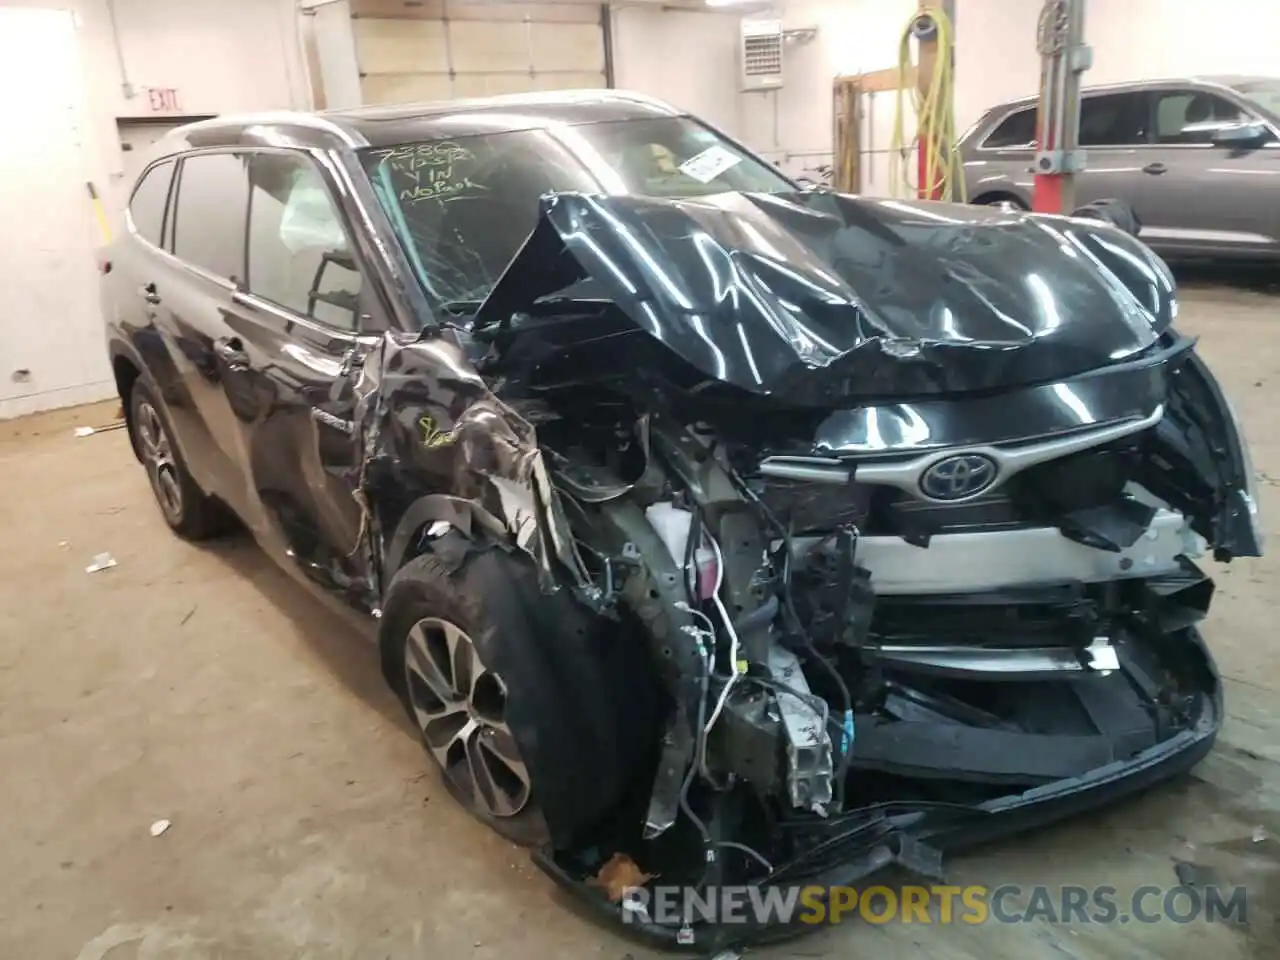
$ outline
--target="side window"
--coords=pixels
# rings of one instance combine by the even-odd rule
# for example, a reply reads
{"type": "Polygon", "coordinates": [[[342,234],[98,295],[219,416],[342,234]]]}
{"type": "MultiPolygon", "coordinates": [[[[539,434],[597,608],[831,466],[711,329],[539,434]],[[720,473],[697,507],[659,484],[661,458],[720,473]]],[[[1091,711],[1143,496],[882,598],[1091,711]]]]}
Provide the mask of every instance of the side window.
{"type": "Polygon", "coordinates": [[[1088,96],[1081,103],[1079,140],[1081,147],[1146,145],[1149,141],[1149,125],[1146,106],[1148,101],[1145,92],[1124,93],[1088,96]]]}
{"type": "Polygon", "coordinates": [[[139,236],[157,246],[162,246],[164,221],[175,162],[167,160],[152,167],[145,173],[136,186],[129,204],[130,217],[139,236]]]}
{"type": "Polygon", "coordinates": [[[193,154],[183,159],[178,187],[172,251],[180,259],[217,276],[239,283],[244,280],[244,241],[247,210],[248,182],[245,157],[236,153],[193,154]]]}
{"type": "Polygon", "coordinates": [[[987,137],[981,145],[985,148],[1003,148],[1030,147],[1036,139],[1036,107],[1029,107],[1006,116],[987,137]]]}
{"type": "Polygon", "coordinates": [[[340,216],[317,166],[305,155],[262,153],[253,155],[250,165],[251,196],[248,229],[249,289],[256,295],[322,323],[345,330],[354,330],[357,324],[361,278],[340,216]]]}
{"type": "Polygon", "coordinates": [[[1230,101],[1218,95],[1191,90],[1156,93],[1155,125],[1157,142],[1164,144],[1198,144],[1211,143],[1215,132],[1224,126],[1251,120],[1247,113],[1230,101]]]}

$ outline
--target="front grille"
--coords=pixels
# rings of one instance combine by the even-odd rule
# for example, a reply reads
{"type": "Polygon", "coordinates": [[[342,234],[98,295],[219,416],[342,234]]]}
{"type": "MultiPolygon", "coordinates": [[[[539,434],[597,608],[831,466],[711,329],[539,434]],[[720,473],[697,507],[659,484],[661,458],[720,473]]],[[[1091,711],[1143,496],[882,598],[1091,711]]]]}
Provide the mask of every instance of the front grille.
{"type": "Polygon", "coordinates": [[[930,534],[972,532],[1013,527],[1023,523],[1011,498],[1005,492],[997,492],[959,503],[942,503],[920,499],[902,491],[885,491],[873,515],[875,522],[864,532],[871,533],[898,534],[906,532],[917,532],[930,534]]]}
{"type": "Polygon", "coordinates": [[[886,487],[878,488],[871,498],[868,524],[862,528],[863,532],[925,539],[936,534],[985,531],[1030,526],[1057,525],[1067,514],[1116,503],[1122,497],[1127,484],[1134,475],[1141,435],[1042,463],[1015,474],[989,494],[955,504],[926,499],[922,494],[886,487]]]}

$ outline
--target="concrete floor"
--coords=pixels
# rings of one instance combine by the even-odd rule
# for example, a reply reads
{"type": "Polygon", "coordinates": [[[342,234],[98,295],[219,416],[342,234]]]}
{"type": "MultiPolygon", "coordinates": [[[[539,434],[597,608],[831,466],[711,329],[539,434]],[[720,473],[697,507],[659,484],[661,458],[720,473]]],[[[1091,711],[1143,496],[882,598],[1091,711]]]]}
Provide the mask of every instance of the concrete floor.
{"type": "MultiPolygon", "coordinates": [[[[0,499],[4,547],[0,552],[0,817],[0,957],[135,960],[228,958],[651,957],[571,910],[525,857],[460,811],[443,791],[365,649],[350,639],[350,631],[241,537],[200,549],[169,535],[120,430],[76,440],[73,426],[108,422],[113,404],[0,424],[0,499]],[[119,566],[89,576],[84,567],[100,551],[111,551],[119,566]],[[173,822],[167,834],[152,839],[148,825],[162,817],[173,822]]],[[[1219,569],[1219,595],[1208,632],[1226,679],[1230,716],[1216,750],[1189,778],[1104,813],[950,862],[952,883],[1173,885],[1175,861],[1193,862],[1220,884],[1249,886],[1249,925],[940,926],[848,924],[787,946],[751,954],[759,957],[884,956],[970,960],[1213,956],[1215,960],[1280,956],[1280,671],[1274,618],[1280,562],[1274,557],[1219,569]]],[[[1243,414],[1262,481],[1262,507],[1274,544],[1280,539],[1280,296],[1198,282],[1185,291],[1183,328],[1203,336],[1202,348],[1243,414]]]]}

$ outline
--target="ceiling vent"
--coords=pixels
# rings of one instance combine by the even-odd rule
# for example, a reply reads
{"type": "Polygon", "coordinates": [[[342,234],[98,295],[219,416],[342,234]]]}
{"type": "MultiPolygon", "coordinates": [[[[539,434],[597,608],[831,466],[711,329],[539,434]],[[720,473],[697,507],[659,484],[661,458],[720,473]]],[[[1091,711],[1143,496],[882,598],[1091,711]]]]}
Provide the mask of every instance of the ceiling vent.
{"type": "Polygon", "coordinates": [[[783,86],[783,55],[784,35],[781,20],[743,19],[741,23],[740,59],[741,63],[741,88],[746,91],[772,90],[783,86]]]}

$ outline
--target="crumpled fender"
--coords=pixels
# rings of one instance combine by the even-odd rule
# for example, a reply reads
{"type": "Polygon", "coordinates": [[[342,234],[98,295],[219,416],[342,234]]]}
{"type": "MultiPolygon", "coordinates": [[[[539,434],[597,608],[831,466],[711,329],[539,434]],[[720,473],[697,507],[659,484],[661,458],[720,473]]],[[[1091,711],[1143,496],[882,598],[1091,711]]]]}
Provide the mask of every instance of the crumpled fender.
{"type": "Polygon", "coordinates": [[[536,560],[544,589],[551,589],[566,577],[571,584],[585,587],[589,582],[574,553],[568,524],[560,508],[532,425],[495,396],[456,340],[438,331],[429,331],[413,341],[389,332],[366,357],[356,383],[356,430],[362,456],[361,494],[371,515],[376,516],[381,549],[372,550],[371,564],[382,571],[382,590],[411,547],[414,536],[432,522],[443,519],[455,524],[463,515],[492,530],[497,525],[514,545],[536,560]]]}

